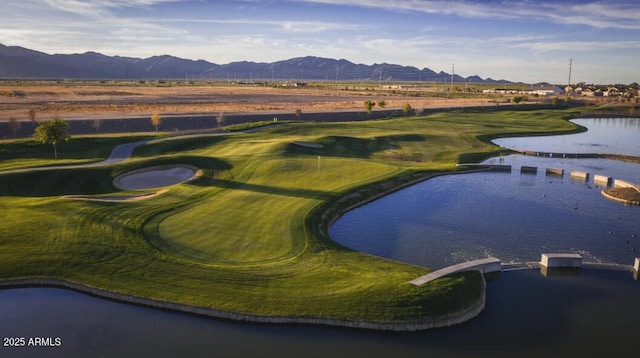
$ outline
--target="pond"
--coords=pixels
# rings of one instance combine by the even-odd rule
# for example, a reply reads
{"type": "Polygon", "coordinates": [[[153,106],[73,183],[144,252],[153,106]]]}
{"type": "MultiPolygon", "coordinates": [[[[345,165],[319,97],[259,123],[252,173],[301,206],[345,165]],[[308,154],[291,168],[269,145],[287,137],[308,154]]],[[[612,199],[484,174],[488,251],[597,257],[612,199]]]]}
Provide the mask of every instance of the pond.
{"type": "Polygon", "coordinates": [[[632,265],[634,258],[640,254],[640,207],[624,205],[607,199],[601,195],[602,186],[591,182],[569,178],[568,170],[581,170],[593,173],[607,173],[618,178],[631,179],[638,174],[638,164],[600,159],[560,159],[550,160],[536,157],[508,156],[493,161],[503,164],[512,164],[515,169],[510,172],[483,172],[442,176],[417,184],[363,206],[347,213],[334,223],[330,231],[334,240],[356,250],[436,269],[462,262],[493,256],[507,263],[538,261],[542,252],[569,252],[582,254],[585,261],[632,265]],[[550,176],[545,174],[546,166],[566,168],[564,176],[550,176]],[[520,173],[520,165],[539,166],[537,174],[520,173]]]}
{"type": "MultiPolygon", "coordinates": [[[[487,285],[487,306],[479,316],[464,324],[449,328],[406,334],[397,334],[316,327],[255,325],[215,320],[113,302],[66,290],[50,288],[23,288],[0,290],[0,337],[40,337],[61,338],[59,347],[0,347],[1,357],[133,356],[246,357],[254,356],[293,357],[359,356],[374,357],[402,356],[491,357],[536,356],[555,357],[604,355],[619,356],[637,349],[637,324],[640,320],[640,284],[630,272],[585,268],[574,274],[544,277],[537,269],[503,272],[487,285]]],[[[571,159],[506,156],[488,160],[496,164],[528,165],[541,167],[536,174],[492,172],[441,176],[410,187],[346,213],[331,228],[331,237],[347,246],[377,255],[437,268],[459,262],[493,255],[507,262],[538,261],[542,252],[579,252],[589,261],[631,265],[640,247],[640,208],[608,201],[600,193],[601,188],[592,182],[545,175],[543,167],[555,167],[608,175],[638,183],[639,164],[599,159],[571,159]]],[[[545,151],[549,148],[530,148],[545,151]]]]}
{"type": "MultiPolygon", "coordinates": [[[[510,155],[489,159],[485,163],[510,165],[515,169],[510,172],[481,172],[436,177],[387,196],[345,214],[332,225],[330,233],[334,240],[356,250],[437,269],[461,262],[492,256],[496,257],[507,263],[538,261],[542,252],[569,252],[582,254],[585,261],[631,265],[640,252],[640,207],[623,205],[606,199],[601,195],[602,185],[593,182],[593,174],[599,174],[640,184],[640,164],[604,159],[571,159],[510,155]],[[592,174],[588,181],[570,178],[570,171],[582,171],[592,174]],[[562,176],[546,175],[546,168],[562,168],[566,173],[562,176]],[[520,166],[539,167],[536,173],[521,173],[520,166]]],[[[628,151],[619,154],[640,153],[640,119],[625,118],[607,119],[590,118],[573,121],[592,130],[577,134],[542,137],[506,138],[494,141],[504,146],[533,151],[571,153],[571,149],[584,147],[604,149],[623,148],[628,151]]]]}
{"type": "Polygon", "coordinates": [[[585,132],[571,135],[536,137],[502,138],[492,141],[497,145],[507,148],[516,148],[521,150],[563,153],[578,153],[619,154],[635,156],[640,156],[640,148],[638,138],[640,131],[640,118],[583,118],[570,121],[589,129],[585,132]]]}

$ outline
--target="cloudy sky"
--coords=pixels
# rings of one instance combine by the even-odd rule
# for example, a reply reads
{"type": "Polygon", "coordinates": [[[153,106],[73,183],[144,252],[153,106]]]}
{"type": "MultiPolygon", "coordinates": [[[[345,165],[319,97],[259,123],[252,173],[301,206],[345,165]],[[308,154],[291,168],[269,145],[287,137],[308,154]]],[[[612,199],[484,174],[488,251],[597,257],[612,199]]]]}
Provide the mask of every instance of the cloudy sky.
{"type": "Polygon", "coordinates": [[[5,0],[0,7],[0,44],[26,47],[48,53],[80,53],[91,51],[112,55],[144,57],[167,54],[189,59],[201,59],[220,64],[243,60],[270,62],[308,55],[341,59],[363,64],[388,63],[407,65],[450,73],[455,63],[455,73],[465,77],[472,75],[532,83],[543,81],[564,84],[568,81],[569,60],[573,59],[572,83],[583,81],[589,83],[623,83],[640,82],[640,0],[549,1],[545,0],[467,0],[450,1],[430,0],[243,0],[201,0],[185,1],[163,0],[5,0]]]}

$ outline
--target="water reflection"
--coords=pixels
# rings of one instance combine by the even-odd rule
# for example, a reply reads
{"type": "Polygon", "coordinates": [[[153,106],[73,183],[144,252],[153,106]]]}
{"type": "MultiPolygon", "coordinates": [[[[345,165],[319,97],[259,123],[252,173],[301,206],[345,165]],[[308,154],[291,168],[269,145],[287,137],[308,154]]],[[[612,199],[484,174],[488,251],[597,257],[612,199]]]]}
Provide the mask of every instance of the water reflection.
{"type": "Polygon", "coordinates": [[[578,277],[554,276],[546,278],[536,270],[504,272],[497,281],[488,283],[486,308],[478,317],[462,325],[444,329],[406,334],[398,334],[315,327],[289,326],[264,326],[214,320],[107,301],[65,290],[48,288],[14,289],[0,291],[0,336],[62,337],[62,346],[58,348],[0,348],[2,357],[72,357],[89,356],[112,357],[182,356],[195,357],[415,357],[539,357],[595,356],[599,355],[618,356],[637,349],[636,325],[640,312],[637,302],[639,283],[631,278],[629,272],[584,269],[578,277]]]}
{"type": "MultiPolygon", "coordinates": [[[[631,265],[640,248],[640,207],[623,205],[606,199],[601,195],[602,186],[593,182],[570,179],[567,169],[565,176],[547,176],[544,172],[546,160],[542,158],[518,156],[506,156],[500,162],[515,165],[512,173],[490,172],[441,176],[410,187],[349,212],[335,222],[331,229],[332,239],[356,250],[437,269],[457,263],[492,256],[499,257],[504,263],[538,261],[542,252],[570,252],[582,254],[586,261],[606,262],[631,265]],[[538,174],[520,174],[519,165],[539,166],[538,174]]],[[[637,164],[598,159],[557,160],[548,163],[553,166],[589,171],[592,167],[618,178],[630,179],[638,174],[637,164]]]]}
{"type": "MultiPolygon", "coordinates": [[[[640,248],[640,208],[626,206],[606,200],[600,193],[603,185],[589,181],[570,179],[570,171],[583,171],[591,174],[591,179],[596,174],[636,183],[640,182],[640,164],[603,159],[583,159],[549,158],[513,155],[486,160],[491,164],[506,164],[515,168],[511,173],[488,172],[438,177],[405,189],[349,212],[335,222],[330,231],[333,239],[353,249],[385,257],[435,268],[494,255],[504,262],[538,261],[542,252],[570,252],[582,254],[586,261],[604,262],[631,265],[640,248]],[[550,176],[545,174],[546,168],[561,168],[565,170],[565,176],[550,176]],[[522,166],[539,167],[535,174],[519,172],[522,166]]],[[[507,138],[495,141],[532,151],[576,152],[587,143],[596,143],[609,153],[613,148],[631,150],[622,154],[640,154],[640,119],[580,119],[574,121],[591,129],[585,133],[563,136],[520,138],[507,138]]]]}
{"type": "Polygon", "coordinates": [[[636,156],[640,156],[640,143],[638,139],[640,135],[640,118],[586,118],[571,120],[575,123],[588,128],[588,132],[567,135],[536,137],[502,138],[492,141],[497,145],[507,148],[536,151],[563,153],[577,153],[622,154],[636,156]]]}

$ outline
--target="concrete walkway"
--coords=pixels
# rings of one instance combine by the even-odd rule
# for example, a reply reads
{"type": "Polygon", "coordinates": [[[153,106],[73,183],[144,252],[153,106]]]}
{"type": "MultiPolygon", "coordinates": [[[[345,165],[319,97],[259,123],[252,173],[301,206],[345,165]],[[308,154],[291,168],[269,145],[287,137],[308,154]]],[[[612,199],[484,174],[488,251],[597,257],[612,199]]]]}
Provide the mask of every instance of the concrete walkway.
{"type": "Polygon", "coordinates": [[[410,281],[411,284],[419,286],[444,276],[459,272],[468,271],[479,271],[482,273],[487,273],[500,271],[502,267],[501,262],[498,258],[490,257],[484,259],[476,260],[462,263],[447,267],[433,272],[410,281]]]}

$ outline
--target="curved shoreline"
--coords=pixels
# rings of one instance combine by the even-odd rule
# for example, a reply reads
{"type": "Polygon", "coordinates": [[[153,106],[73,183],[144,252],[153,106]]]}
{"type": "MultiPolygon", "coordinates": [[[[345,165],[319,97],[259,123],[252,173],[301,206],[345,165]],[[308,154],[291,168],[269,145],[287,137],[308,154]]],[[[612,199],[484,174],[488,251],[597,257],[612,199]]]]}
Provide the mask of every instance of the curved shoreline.
{"type": "Polygon", "coordinates": [[[422,320],[393,322],[379,322],[348,320],[314,317],[259,316],[209,308],[193,306],[156,300],[119,293],[65,280],[49,278],[31,278],[0,281],[0,289],[44,287],[52,287],[70,290],[109,300],[159,309],[219,319],[250,323],[314,325],[396,332],[408,332],[447,327],[467,321],[476,316],[484,309],[486,300],[486,281],[482,278],[482,293],[480,299],[473,305],[462,311],[453,313],[442,317],[432,318],[426,317],[422,320]]]}
{"type": "MultiPolygon", "coordinates": [[[[610,189],[606,189],[601,191],[601,194],[608,199],[614,201],[630,205],[640,205],[640,200],[634,200],[616,196],[609,192],[610,189]]],[[[631,188],[624,188],[622,189],[627,189],[631,191],[637,192],[637,189],[631,188]]]]}
{"type": "MultiPolygon", "coordinates": [[[[460,311],[437,317],[425,317],[419,320],[378,322],[336,319],[316,317],[290,317],[254,315],[156,300],[125,294],[65,280],[52,278],[31,278],[0,281],[0,289],[15,287],[54,287],[73,290],[105,299],[155,308],[221,319],[254,323],[283,324],[317,325],[383,331],[407,332],[446,327],[463,323],[477,316],[485,308],[486,292],[486,283],[483,276],[479,300],[460,311]]],[[[363,201],[342,212],[340,215],[351,209],[369,202],[410,185],[441,175],[447,175],[452,173],[441,172],[437,173],[411,173],[397,177],[391,177],[365,187],[364,192],[376,187],[385,189],[366,196],[363,201]]],[[[70,168],[89,167],[109,165],[123,161],[129,158],[137,147],[151,142],[181,138],[181,136],[151,140],[126,143],[115,147],[108,159],[101,162],[66,166],[70,168]]],[[[201,170],[194,167],[196,174],[190,180],[202,175],[201,170]]],[[[142,168],[125,174],[146,171],[150,168],[142,168]]],[[[43,167],[35,170],[48,170],[56,167],[43,167]]],[[[332,205],[326,202],[329,206],[319,205],[326,209],[332,205]]],[[[33,170],[33,168],[26,168],[19,171],[33,170]]],[[[333,243],[328,235],[321,238],[326,238],[333,243]]],[[[351,200],[348,193],[345,198],[351,200]]],[[[330,220],[329,225],[334,221],[330,220]]]]}

